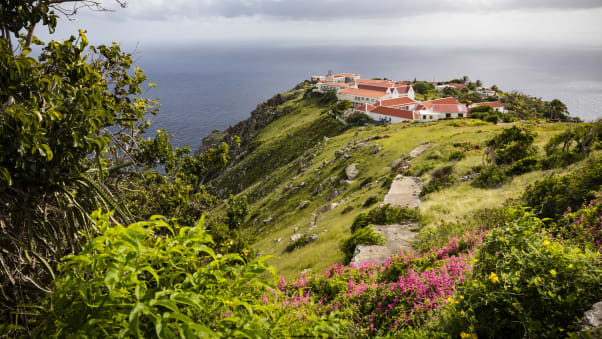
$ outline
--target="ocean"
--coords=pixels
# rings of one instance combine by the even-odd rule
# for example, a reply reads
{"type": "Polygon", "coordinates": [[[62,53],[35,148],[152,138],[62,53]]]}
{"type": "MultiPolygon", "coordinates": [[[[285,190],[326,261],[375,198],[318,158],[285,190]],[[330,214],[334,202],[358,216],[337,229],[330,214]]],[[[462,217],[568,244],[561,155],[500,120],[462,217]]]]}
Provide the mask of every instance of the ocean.
{"type": "Polygon", "coordinates": [[[487,86],[495,84],[504,91],[518,91],[547,100],[558,98],[566,104],[571,114],[587,121],[602,117],[602,49],[592,49],[456,48],[399,47],[362,47],[310,46],[304,47],[280,46],[276,44],[260,46],[250,44],[241,46],[216,45],[152,47],[139,46],[134,56],[135,64],[145,70],[149,81],[157,83],[158,87],[146,89],[143,95],[150,98],[158,98],[161,104],[160,114],[151,118],[152,130],[165,129],[174,134],[173,144],[177,146],[189,145],[193,151],[201,144],[202,138],[215,129],[223,129],[248,117],[257,104],[280,92],[286,91],[312,75],[326,74],[329,69],[337,73],[358,73],[364,78],[385,77],[396,80],[409,80],[442,81],[467,75],[472,81],[479,79],[487,86]]]}

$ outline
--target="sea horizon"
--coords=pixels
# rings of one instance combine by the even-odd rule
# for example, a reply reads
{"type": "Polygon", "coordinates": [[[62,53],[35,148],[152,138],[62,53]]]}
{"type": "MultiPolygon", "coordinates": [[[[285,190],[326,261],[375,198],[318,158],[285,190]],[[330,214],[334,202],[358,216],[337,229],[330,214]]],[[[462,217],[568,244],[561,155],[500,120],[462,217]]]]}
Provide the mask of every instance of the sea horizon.
{"type": "Polygon", "coordinates": [[[159,114],[151,119],[153,124],[151,130],[164,129],[175,135],[173,141],[175,146],[189,145],[193,151],[199,147],[204,137],[214,130],[226,128],[250,116],[251,111],[260,103],[278,93],[286,91],[315,74],[324,74],[331,69],[337,72],[351,72],[359,74],[362,78],[383,77],[399,80],[445,81],[466,75],[473,81],[480,80],[488,87],[495,84],[505,92],[516,91],[546,100],[559,99],[566,104],[571,115],[589,121],[602,117],[602,48],[580,47],[558,49],[534,47],[469,48],[465,47],[339,46],[312,45],[306,46],[280,45],[275,43],[266,45],[238,44],[234,45],[218,44],[155,46],[138,46],[133,56],[136,65],[144,69],[150,82],[157,83],[157,87],[144,90],[144,97],[158,98],[161,105],[159,114]]]}

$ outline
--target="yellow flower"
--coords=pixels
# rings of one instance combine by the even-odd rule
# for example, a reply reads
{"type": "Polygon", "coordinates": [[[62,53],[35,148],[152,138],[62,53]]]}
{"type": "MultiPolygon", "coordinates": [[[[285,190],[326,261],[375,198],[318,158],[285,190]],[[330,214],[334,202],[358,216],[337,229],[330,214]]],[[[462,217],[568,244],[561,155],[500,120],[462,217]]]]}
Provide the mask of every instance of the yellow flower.
{"type": "Polygon", "coordinates": [[[452,304],[457,304],[458,302],[455,298],[451,297],[447,298],[446,302],[449,304],[454,305],[452,304]]]}
{"type": "Polygon", "coordinates": [[[554,276],[558,273],[553,269],[552,269],[548,272],[553,276],[554,276]]]}
{"type": "Polygon", "coordinates": [[[461,298],[459,299],[464,299],[464,296],[462,295],[458,296],[461,298]]]}
{"type": "Polygon", "coordinates": [[[491,272],[489,278],[490,281],[494,284],[499,283],[499,279],[497,275],[493,272],[491,272]]]}
{"type": "Polygon", "coordinates": [[[573,268],[573,264],[569,264],[568,267],[569,268],[573,268]]]}
{"type": "Polygon", "coordinates": [[[461,332],[460,336],[461,336],[462,339],[478,339],[476,333],[469,333],[461,332]]]}
{"type": "Polygon", "coordinates": [[[551,243],[547,240],[544,240],[543,243],[544,246],[547,246],[551,243]]]}

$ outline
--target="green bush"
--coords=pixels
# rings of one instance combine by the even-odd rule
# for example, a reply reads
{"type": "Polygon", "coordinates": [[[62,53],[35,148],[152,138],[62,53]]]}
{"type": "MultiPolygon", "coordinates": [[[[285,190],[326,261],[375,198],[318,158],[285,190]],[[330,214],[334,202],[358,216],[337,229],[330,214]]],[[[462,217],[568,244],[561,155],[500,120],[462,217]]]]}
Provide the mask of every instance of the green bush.
{"type": "Polygon", "coordinates": [[[284,251],[285,253],[289,253],[308,244],[308,235],[302,235],[301,237],[290,244],[286,247],[284,251]]]}
{"type": "Polygon", "coordinates": [[[345,119],[350,125],[356,126],[360,126],[369,123],[374,123],[376,122],[367,115],[363,113],[357,111],[352,113],[345,119]]]}
{"type": "Polygon", "coordinates": [[[522,197],[525,202],[542,218],[558,218],[569,208],[576,211],[582,204],[595,198],[597,193],[602,186],[602,158],[596,159],[590,159],[584,167],[564,176],[552,175],[540,181],[536,181],[533,185],[529,185],[522,197]]]}
{"type": "Polygon", "coordinates": [[[381,235],[377,233],[370,227],[364,227],[366,228],[361,228],[354,231],[351,237],[343,241],[341,248],[345,258],[345,262],[349,263],[353,257],[355,250],[357,245],[378,245],[385,244],[385,241],[381,235]]]}
{"type": "Polygon", "coordinates": [[[40,313],[37,321],[30,323],[34,337],[87,337],[94,338],[117,337],[201,338],[321,336],[337,336],[338,325],[324,321],[310,311],[303,314],[304,321],[299,321],[299,314],[276,303],[268,303],[262,293],[273,295],[268,289],[272,285],[265,276],[274,271],[261,259],[248,262],[238,254],[217,256],[210,247],[212,239],[200,226],[175,228],[156,216],[149,221],[137,223],[127,226],[109,226],[109,216],[96,213],[97,225],[101,235],[89,241],[81,253],[65,257],[59,274],[53,284],[52,292],[43,307],[36,308],[40,313]]]}
{"type": "Polygon", "coordinates": [[[363,207],[368,207],[378,202],[379,200],[377,196],[371,196],[364,202],[363,207]]]}
{"type": "Polygon", "coordinates": [[[541,162],[535,156],[531,156],[517,161],[506,169],[505,171],[507,175],[512,176],[518,175],[541,169],[541,162]]]}
{"type": "Polygon", "coordinates": [[[506,183],[510,179],[504,172],[504,171],[495,166],[491,166],[481,170],[480,174],[474,179],[472,184],[477,187],[484,188],[491,188],[498,187],[506,183]]]}
{"type": "Polygon", "coordinates": [[[463,152],[459,150],[455,150],[455,149],[451,151],[448,156],[448,161],[458,161],[464,159],[466,156],[467,155],[463,152]]]}
{"type": "Polygon", "coordinates": [[[353,233],[357,230],[365,227],[371,224],[385,225],[408,221],[411,222],[415,222],[419,220],[420,217],[418,208],[396,207],[387,204],[380,207],[378,207],[366,213],[361,213],[356,216],[351,227],[351,232],[353,233]]]}
{"type": "Polygon", "coordinates": [[[567,331],[575,330],[580,317],[594,302],[598,301],[602,274],[599,255],[589,251],[583,252],[577,247],[554,240],[547,234],[541,231],[544,223],[531,215],[526,215],[502,228],[494,230],[486,237],[476,255],[472,278],[458,292],[456,315],[465,321],[462,331],[476,333],[478,337],[489,338],[517,338],[534,337],[554,338],[566,336],[567,331]]]}
{"type": "MultiPolygon", "coordinates": [[[[431,174],[431,180],[426,184],[421,193],[421,196],[424,196],[430,193],[438,191],[446,187],[453,185],[457,180],[453,174],[454,170],[454,165],[448,165],[437,168],[431,174]]],[[[459,153],[463,154],[462,152],[459,153]]]]}

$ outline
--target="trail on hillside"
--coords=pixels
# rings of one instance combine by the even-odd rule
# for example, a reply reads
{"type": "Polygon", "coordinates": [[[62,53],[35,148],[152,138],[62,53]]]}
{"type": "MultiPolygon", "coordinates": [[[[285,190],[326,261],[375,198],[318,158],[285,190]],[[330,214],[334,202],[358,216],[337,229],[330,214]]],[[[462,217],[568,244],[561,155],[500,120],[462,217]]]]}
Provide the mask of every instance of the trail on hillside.
{"type": "MultiPolygon", "coordinates": [[[[381,225],[372,225],[375,232],[382,235],[386,242],[385,245],[358,245],[351,262],[355,264],[359,264],[363,262],[372,262],[381,263],[391,256],[403,250],[411,250],[411,241],[415,238],[416,234],[412,229],[418,227],[418,224],[410,223],[403,224],[381,225]]],[[[384,199],[384,203],[399,207],[405,207],[416,208],[421,205],[420,194],[422,190],[422,184],[419,177],[398,175],[393,181],[389,191],[384,199]]],[[[429,143],[419,146],[410,152],[410,157],[416,157],[434,144],[429,143]]]]}

